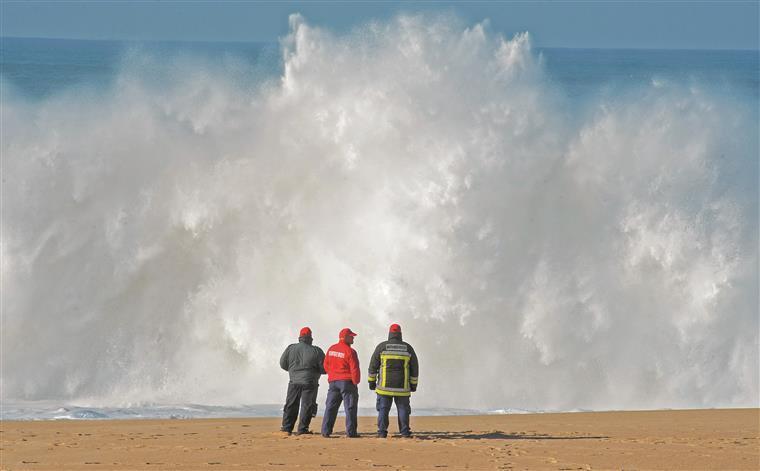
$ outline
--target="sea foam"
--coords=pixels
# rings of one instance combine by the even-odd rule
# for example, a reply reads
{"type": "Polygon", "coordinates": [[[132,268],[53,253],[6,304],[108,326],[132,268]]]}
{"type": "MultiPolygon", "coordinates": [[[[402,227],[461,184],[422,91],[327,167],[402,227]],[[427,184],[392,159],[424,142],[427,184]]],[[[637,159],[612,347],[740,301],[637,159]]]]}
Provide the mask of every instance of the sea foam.
{"type": "MultiPolygon", "coordinates": [[[[50,400],[104,407],[134,403],[223,405],[277,403],[284,397],[286,374],[278,368],[279,354],[305,324],[313,328],[316,344],[329,347],[343,326],[354,329],[363,373],[375,344],[385,338],[389,323],[398,322],[420,357],[420,388],[414,400],[417,405],[498,411],[686,407],[758,406],[758,261],[757,185],[758,125],[750,105],[710,87],[659,81],[618,96],[598,98],[579,112],[550,81],[527,33],[506,40],[483,25],[465,26],[455,19],[402,16],[341,35],[315,27],[293,15],[290,34],[282,40],[282,75],[250,83],[239,62],[220,67],[189,59],[158,60],[145,51],[125,57],[117,79],[107,91],[75,90],[28,102],[6,86],[2,96],[2,397],[6,400],[50,400]]],[[[372,395],[362,388],[362,405],[371,406],[372,395]]]]}

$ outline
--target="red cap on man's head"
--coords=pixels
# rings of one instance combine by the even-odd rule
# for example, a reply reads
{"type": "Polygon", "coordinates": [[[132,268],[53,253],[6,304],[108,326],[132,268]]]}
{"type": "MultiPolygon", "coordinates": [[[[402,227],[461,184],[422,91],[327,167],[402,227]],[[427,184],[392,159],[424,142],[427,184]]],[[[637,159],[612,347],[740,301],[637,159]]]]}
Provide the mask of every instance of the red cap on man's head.
{"type": "Polygon", "coordinates": [[[389,331],[391,333],[399,333],[401,332],[401,328],[399,324],[395,324],[395,323],[390,326],[389,331]]]}
{"type": "Polygon", "coordinates": [[[339,339],[343,339],[347,336],[351,336],[354,337],[358,335],[349,329],[351,328],[345,328],[340,331],[339,335],[339,339]]]}
{"type": "Polygon", "coordinates": [[[310,337],[312,336],[312,332],[310,328],[308,327],[304,327],[300,330],[299,337],[310,337]]]}

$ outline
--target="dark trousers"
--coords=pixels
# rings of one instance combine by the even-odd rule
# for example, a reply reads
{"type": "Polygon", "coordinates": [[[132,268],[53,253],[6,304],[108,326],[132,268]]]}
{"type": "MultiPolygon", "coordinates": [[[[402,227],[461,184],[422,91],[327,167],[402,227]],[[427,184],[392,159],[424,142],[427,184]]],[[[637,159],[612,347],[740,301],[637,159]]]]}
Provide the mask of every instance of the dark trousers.
{"type": "Polygon", "coordinates": [[[343,401],[346,418],[346,434],[349,436],[357,436],[358,387],[350,381],[334,381],[329,383],[329,386],[321,431],[322,435],[330,435],[332,431],[337,418],[338,410],[343,401]]]}
{"type": "Polygon", "coordinates": [[[398,422],[399,430],[402,435],[410,435],[410,418],[411,412],[410,397],[406,396],[388,396],[377,394],[376,408],[378,412],[378,435],[386,435],[389,424],[389,414],[392,405],[395,399],[398,418],[398,422]]]}
{"type": "Polygon", "coordinates": [[[316,415],[317,405],[316,401],[318,389],[318,384],[299,384],[289,383],[288,386],[286,400],[283,410],[282,431],[292,432],[298,415],[300,402],[300,419],[298,427],[298,432],[307,432],[311,419],[316,415]]]}

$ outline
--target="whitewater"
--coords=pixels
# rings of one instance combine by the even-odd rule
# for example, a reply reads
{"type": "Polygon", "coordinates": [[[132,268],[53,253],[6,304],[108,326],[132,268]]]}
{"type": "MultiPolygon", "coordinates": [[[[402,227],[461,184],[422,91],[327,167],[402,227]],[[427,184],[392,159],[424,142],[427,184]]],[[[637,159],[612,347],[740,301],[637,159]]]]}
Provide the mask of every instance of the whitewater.
{"type": "MultiPolygon", "coordinates": [[[[79,88],[32,101],[4,79],[2,94],[2,273],[1,393],[4,418],[278,415],[288,376],[278,368],[279,355],[305,325],[313,328],[315,343],[326,349],[344,326],[354,330],[364,378],[373,347],[387,337],[388,325],[397,321],[420,357],[420,385],[411,405],[427,412],[582,410],[760,406],[758,343],[758,103],[724,85],[652,78],[649,83],[583,97],[582,105],[557,87],[526,32],[507,39],[483,24],[467,25],[452,17],[401,16],[341,34],[320,28],[293,14],[288,35],[280,41],[280,72],[262,79],[234,56],[212,64],[195,57],[158,58],[143,48],[124,56],[113,84],[104,90],[79,88]]],[[[362,383],[359,404],[371,408],[374,396],[362,383]]],[[[321,410],[327,385],[324,379],[318,400],[321,410]]]]}

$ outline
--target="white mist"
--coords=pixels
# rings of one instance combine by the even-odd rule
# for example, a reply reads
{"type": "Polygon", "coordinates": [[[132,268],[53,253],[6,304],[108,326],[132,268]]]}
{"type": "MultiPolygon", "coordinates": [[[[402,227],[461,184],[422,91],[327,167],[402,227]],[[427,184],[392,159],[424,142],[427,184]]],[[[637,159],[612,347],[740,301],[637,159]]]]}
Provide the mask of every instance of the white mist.
{"type": "MultiPolygon", "coordinates": [[[[576,114],[549,83],[527,34],[505,41],[480,25],[466,28],[451,20],[402,17],[343,36],[312,27],[294,15],[291,34],[283,40],[284,70],[282,79],[252,87],[231,78],[232,72],[185,60],[162,65],[161,81],[144,72],[151,57],[126,60],[117,84],[106,94],[71,92],[40,102],[27,102],[7,92],[3,97],[2,392],[3,400],[50,400],[111,405],[150,403],[253,404],[282,402],[288,375],[278,369],[279,354],[305,324],[314,329],[315,343],[327,348],[345,325],[359,333],[355,343],[365,370],[374,345],[386,337],[388,324],[398,321],[420,357],[420,388],[412,405],[468,408],[573,409],[758,406],[758,323],[757,126],[743,105],[700,89],[661,84],[588,106],[589,113],[576,114]]],[[[363,406],[373,398],[364,386],[363,406]]]]}

